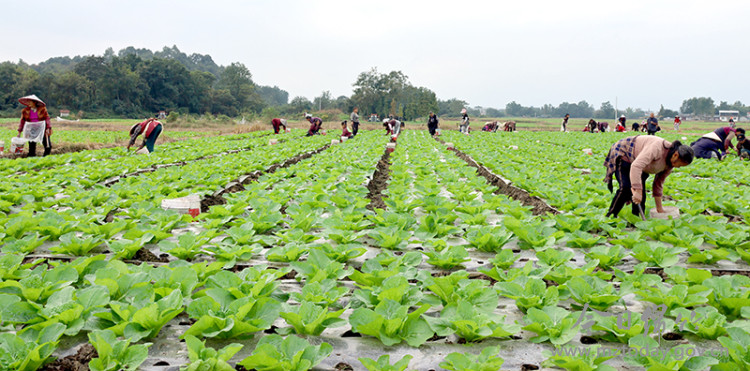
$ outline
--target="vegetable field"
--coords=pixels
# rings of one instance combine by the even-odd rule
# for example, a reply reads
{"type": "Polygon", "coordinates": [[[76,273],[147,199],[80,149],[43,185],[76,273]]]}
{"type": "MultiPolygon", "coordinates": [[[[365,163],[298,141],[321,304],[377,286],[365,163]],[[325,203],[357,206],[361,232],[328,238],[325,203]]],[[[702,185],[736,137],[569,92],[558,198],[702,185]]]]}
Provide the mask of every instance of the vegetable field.
{"type": "Polygon", "coordinates": [[[750,207],[746,163],[697,160],[671,175],[665,185],[666,205],[678,206],[683,215],[677,220],[639,219],[624,209],[619,218],[605,218],[611,197],[605,186],[603,158],[619,134],[547,133],[444,133],[438,141],[419,130],[403,132],[391,153],[381,131],[365,131],[344,143],[332,144],[335,135],[307,137],[297,129],[276,137],[263,132],[183,140],[160,145],[154,154],[137,157],[117,148],[0,162],[0,370],[136,369],[153,370],[523,370],[559,368],[571,370],[750,370],[750,207]],[[199,194],[202,212],[195,217],[160,208],[161,200],[199,194]]]}

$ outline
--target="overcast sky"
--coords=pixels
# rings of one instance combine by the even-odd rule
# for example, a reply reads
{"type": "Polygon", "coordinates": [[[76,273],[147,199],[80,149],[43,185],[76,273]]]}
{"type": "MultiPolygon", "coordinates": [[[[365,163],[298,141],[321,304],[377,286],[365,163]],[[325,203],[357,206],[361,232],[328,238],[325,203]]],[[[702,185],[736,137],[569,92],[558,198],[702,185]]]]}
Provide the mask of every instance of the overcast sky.
{"type": "Polygon", "coordinates": [[[750,0],[630,0],[626,1],[578,0],[454,1],[370,0],[175,1],[145,0],[116,1],[66,0],[24,2],[1,0],[3,16],[0,25],[0,61],[37,63],[55,56],[102,55],[109,46],[117,51],[128,46],[158,50],[175,44],[184,53],[210,54],[220,66],[239,61],[248,67],[256,84],[279,86],[293,96],[315,97],[327,89],[335,97],[352,94],[352,85],[358,74],[375,66],[381,72],[399,70],[406,74],[413,85],[431,88],[440,99],[460,98],[475,106],[504,108],[511,100],[527,106],[586,100],[597,107],[603,102],[646,109],[679,108],[683,99],[707,95],[719,101],[750,103],[750,39],[750,0]]]}

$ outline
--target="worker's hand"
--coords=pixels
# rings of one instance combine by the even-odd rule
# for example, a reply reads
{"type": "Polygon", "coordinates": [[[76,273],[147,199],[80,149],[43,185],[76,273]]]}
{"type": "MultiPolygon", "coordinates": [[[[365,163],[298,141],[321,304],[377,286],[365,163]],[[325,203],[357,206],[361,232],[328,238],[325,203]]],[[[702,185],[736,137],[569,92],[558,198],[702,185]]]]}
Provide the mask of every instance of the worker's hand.
{"type": "Polygon", "coordinates": [[[641,190],[630,189],[633,195],[632,198],[633,203],[636,204],[640,204],[642,201],[642,194],[641,190]]]}

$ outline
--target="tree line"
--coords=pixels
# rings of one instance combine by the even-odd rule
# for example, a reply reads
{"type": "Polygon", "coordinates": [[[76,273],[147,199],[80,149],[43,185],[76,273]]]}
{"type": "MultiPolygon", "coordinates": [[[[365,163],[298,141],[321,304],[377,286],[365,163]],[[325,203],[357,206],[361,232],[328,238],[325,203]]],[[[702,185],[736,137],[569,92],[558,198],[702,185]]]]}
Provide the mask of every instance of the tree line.
{"type": "MultiPolygon", "coordinates": [[[[371,114],[400,117],[409,120],[424,118],[432,111],[441,116],[457,117],[463,107],[474,117],[561,117],[567,113],[573,117],[609,119],[623,113],[628,117],[640,117],[649,114],[638,107],[616,111],[611,102],[603,102],[598,109],[584,100],[576,103],[563,102],[557,105],[546,104],[540,107],[524,106],[514,101],[507,103],[503,109],[487,107],[470,107],[467,101],[456,98],[440,101],[429,88],[412,85],[405,74],[400,71],[381,73],[376,68],[360,73],[354,82],[352,96],[333,97],[327,90],[311,100],[300,95],[289,100],[289,93],[277,86],[261,86],[254,83],[250,72],[243,63],[236,62],[226,66],[217,65],[209,55],[183,53],[175,45],[156,52],[131,46],[116,52],[111,47],[100,56],[54,57],[33,66],[21,61],[0,63],[0,116],[16,116],[19,108],[18,97],[33,93],[39,95],[51,108],[67,109],[80,118],[101,117],[143,117],[162,110],[184,114],[205,114],[254,117],[255,116],[297,115],[303,112],[336,110],[347,113],[357,105],[364,121],[371,114]]],[[[720,110],[737,110],[746,115],[750,108],[738,100],[732,104],[722,101],[717,104],[709,97],[696,97],[684,100],[678,112],[661,106],[658,115],[664,117],[678,115],[713,116],[720,110]]]]}
{"type": "Polygon", "coordinates": [[[0,112],[9,115],[16,114],[19,107],[18,98],[31,93],[38,94],[50,107],[69,110],[85,117],[104,117],[108,116],[137,117],[152,114],[161,110],[200,114],[212,113],[230,116],[257,113],[268,105],[287,105],[288,93],[277,87],[259,86],[254,83],[250,71],[241,63],[232,63],[228,66],[218,66],[209,55],[194,54],[186,55],[174,46],[158,52],[130,47],[123,49],[116,53],[110,48],[101,56],[56,57],[35,65],[29,65],[22,61],[0,63],[0,112]]]}

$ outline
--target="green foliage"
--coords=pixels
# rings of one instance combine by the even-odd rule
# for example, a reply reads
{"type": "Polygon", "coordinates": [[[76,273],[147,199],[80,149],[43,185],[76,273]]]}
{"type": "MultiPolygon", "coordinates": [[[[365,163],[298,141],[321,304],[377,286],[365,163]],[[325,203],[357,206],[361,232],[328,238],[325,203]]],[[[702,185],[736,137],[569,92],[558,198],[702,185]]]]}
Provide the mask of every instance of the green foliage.
{"type": "Polygon", "coordinates": [[[377,305],[374,309],[362,308],[356,308],[349,318],[353,330],[359,334],[377,337],[385,346],[391,346],[405,341],[409,346],[418,347],[434,335],[427,322],[421,315],[431,307],[427,305],[423,305],[409,314],[409,307],[390,299],[386,299],[377,305]]]}
{"type": "Polygon", "coordinates": [[[308,370],[317,365],[331,353],[333,348],[329,344],[325,342],[318,346],[311,345],[307,340],[291,335],[284,338],[278,335],[268,335],[261,338],[252,354],[237,364],[249,369],[276,371],[303,371],[308,370]]]}
{"type": "Polygon", "coordinates": [[[455,352],[447,355],[444,361],[440,363],[440,367],[444,368],[451,371],[484,371],[499,370],[504,362],[504,359],[497,355],[499,352],[499,347],[485,347],[479,355],[475,355],[467,353],[459,353],[455,352]]]}
{"type": "Polygon", "coordinates": [[[357,358],[368,371],[405,371],[409,364],[413,356],[409,355],[404,355],[402,359],[391,365],[390,360],[390,355],[385,354],[379,357],[376,361],[372,359],[368,358],[357,358]]]}
{"type": "Polygon", "coordinates": [[[567,343],[577,336],[579,332],[579,328],[576,324],[578,315],[556,306],[549,306],[541,309],[534,308],[530,308],[524,318],[524,322],[528,324],[522,328],[525,330],[534,332],[538,335],[531,338],[530,341],[536,343],[548,341],[555,345],[563,345],[567,343]]]}
{"type": "Polygon", "coordinates": [[[131,339],[122,340],[118,340],[113,332],[108,330],[96,331],[89,334],[89,338],[90,342],[97,351],[98,357],[91,360],[89,366],[93,371],[137,370],[140,365],[145,361],[148,356],[148,348],[151,344],[150,343],[131,345],[131,339]]]}
{"type": "Polygon", "coordinates": [[[236,353],[242,349],[243,345],[235,343],[230,344],[218,351],[210,347],[205,347],[205,341],[201,341],[194,336],[189,335],[184,338],[187,346],[190,364],[180,369],[183,371],[231,371],[235,369],[228,362],[236,353]]]}

